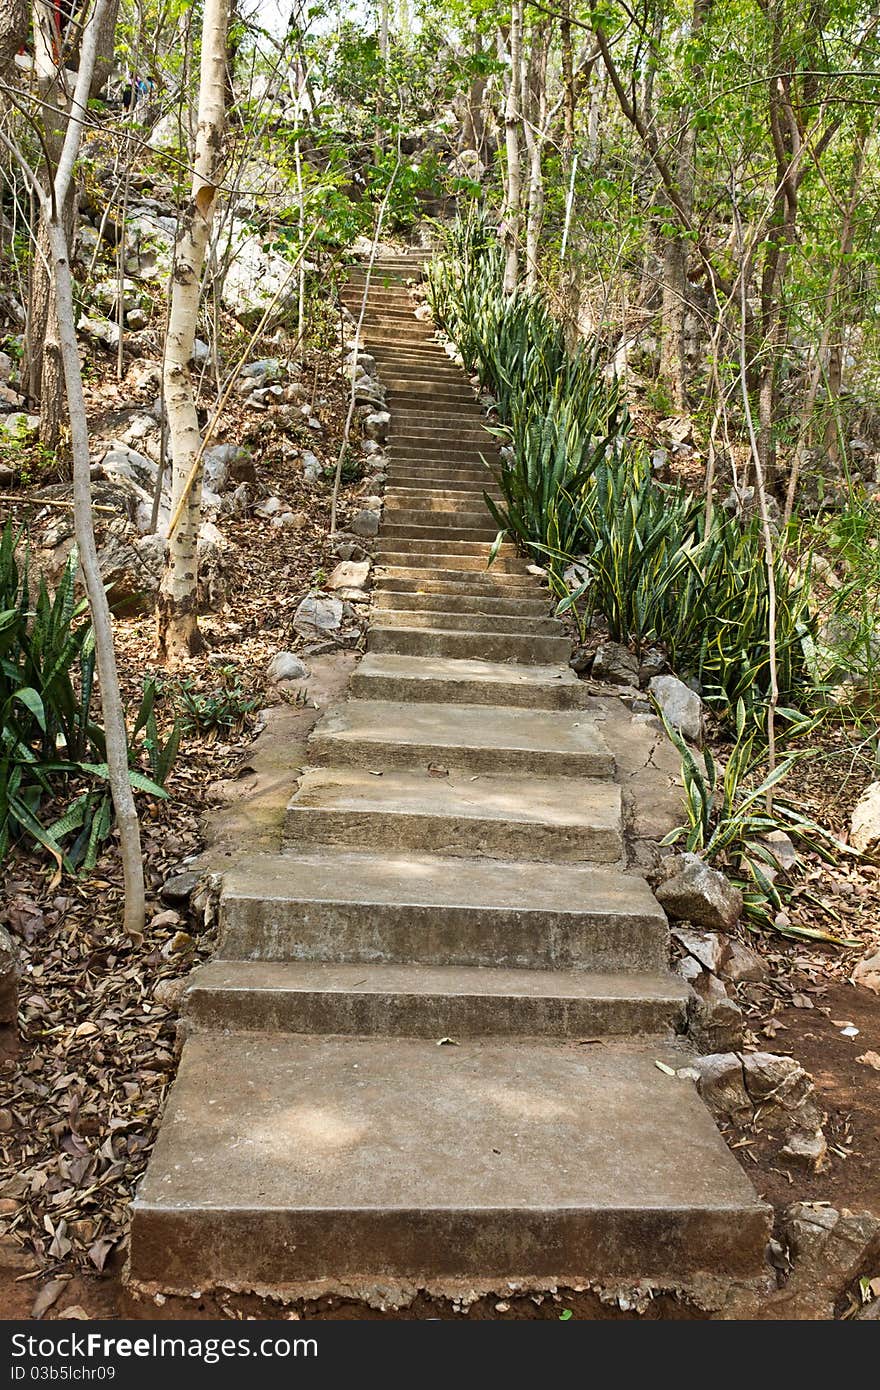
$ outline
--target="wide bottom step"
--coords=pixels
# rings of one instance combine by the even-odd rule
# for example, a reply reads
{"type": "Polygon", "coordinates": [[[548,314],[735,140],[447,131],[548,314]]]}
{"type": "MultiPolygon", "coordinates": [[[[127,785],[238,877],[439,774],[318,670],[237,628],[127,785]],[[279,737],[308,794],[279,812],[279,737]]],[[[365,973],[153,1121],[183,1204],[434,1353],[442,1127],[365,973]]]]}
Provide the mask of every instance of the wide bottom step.
{"type": "Polygon", "coordinates": [[[425,1286],[446,1279],[686,1278],[703,1273],[746,1276],[760,1271],[769,1219],[689,1082],[667,1074],[655,1064],[683,1065],[687,1054],[672,1045],[576,1044],[461,1039],[457,1045],[437,1046],[439,1040],[240,1035],[195,1035],[186,1044],[156,1147],[133,1208],[130,1276],[137,1283],[183,1293],[215,1286],[282,1291],[309,1284],[404,1279],[425,1286]]]}

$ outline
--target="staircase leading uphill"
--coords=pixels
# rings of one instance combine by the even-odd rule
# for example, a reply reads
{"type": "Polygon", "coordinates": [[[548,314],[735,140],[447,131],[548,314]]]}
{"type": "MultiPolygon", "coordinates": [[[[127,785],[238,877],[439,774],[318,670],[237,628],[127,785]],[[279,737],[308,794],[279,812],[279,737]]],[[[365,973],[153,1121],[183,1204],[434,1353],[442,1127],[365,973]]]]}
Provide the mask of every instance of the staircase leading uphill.
{"type": "MultiPolygon", "coordinates": [[[[567,663],[568,643],[525,563],[508,545],[487,570],[493,528],[481,497],[495,485],[481,456],[493,450],[467,382],[411,311],[405,280],[418,268],[404,260],[376,267],[366,317],[367,347],[378,358],[392,416],[391,456],[368,649],[351,682],[350,697],[318,722],[277,854],[246,858],[224,878],[219,955],[194,975],[187,999],[189,1032],[159,1138],[132,1215],[131,1276],[144,1285],[183,1292],[215,1285],[277,1292],[396,1283],[431,1288],[642,1278],[679,1284],[702,1272],[740,1277],[759,1273],[768,1218],[690,1083],[662,1069],[683,1065],[686,986],[669,971],[667,921],[643,879],[625,872],[620,793],[613,760],[567,663]]],[[[350,292],[355,305],[363,276],[354,272],[350,292]]]]}

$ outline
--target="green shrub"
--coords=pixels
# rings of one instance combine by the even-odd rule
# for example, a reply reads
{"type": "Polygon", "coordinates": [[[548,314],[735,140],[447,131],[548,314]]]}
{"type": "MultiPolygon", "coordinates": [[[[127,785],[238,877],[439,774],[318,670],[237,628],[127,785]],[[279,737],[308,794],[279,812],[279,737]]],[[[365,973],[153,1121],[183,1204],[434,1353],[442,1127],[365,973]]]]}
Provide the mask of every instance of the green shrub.
{"type": "MultiPolygon", "coordinates": [[[[0,862],[15,841],[23,837],[33,839],[51,854],[60,870],[91,869],[112,823],[104,733],[91,716],[95,666],[94,638],[84,603],[75,600],[76,553],[72,552],[53,596],[42,579],[33,595],[26,563],[20,567],[16,558],[17,537],[8,522],[0,538],[0,862]],[[47,823],[44,807],[73,795],[56,820],[47,823]]],[[[152,775],[149,779],[132,766],[130,774],[133,787],[159,797],[178,745],[175,731],[163,745],[156,730],[153,708],[155,693],[148,685],[133,734],[129,760],[135,763],[140,753],[136,737],[143,731],[152,775]]]]}

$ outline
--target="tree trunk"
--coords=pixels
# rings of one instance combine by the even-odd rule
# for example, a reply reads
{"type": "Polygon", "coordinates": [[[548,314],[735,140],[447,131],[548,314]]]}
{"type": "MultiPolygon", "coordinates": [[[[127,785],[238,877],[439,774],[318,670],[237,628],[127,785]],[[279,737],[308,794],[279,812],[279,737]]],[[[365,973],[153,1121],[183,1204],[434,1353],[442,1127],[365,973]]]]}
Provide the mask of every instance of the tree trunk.
{"type": "Polygon", "coordinates": [[[125,883],[124,928],[133,939],[142,939],[145,910],[143,869],[137,813],[129,777],[128,742],[114,654],[111,616],[98,561],[92,513],[89,439],[80,360],[75,326],[69,239],[62,213],[67,203],[80,145],[101,30],[111,0],[98,0],[84,27],[77,80],[71,111],[51,190],[44,194],[43,211],[53,284],[59,355],[63,369],[71,426],[74,515],[76,539],[93,624],[105,735],[109,782],[116,815],[125,883]]]}
{"type": "Polygon", "coordinates": [[[157,602],[158,659],[170,664],[199,651],[203,645],[197,622],[197,547],[200,519],[202,482],[200,465],[191,481],[201,442],[191,368],[204,262],[217,195],[225,122],[225,62],[230,0],[207,0],[204,7],[196,146],[191,200],[181,218],[175,249],[175,264],[163,380],[172,454],[172,514],[179,519],[169,539],[169,555],[157,602]]]}
{"type": "Polygon", "coordinates": [[[544,207],[544,190],[542,156],[547,121],[546,84],[549,34],[545,25],[534,33],[529,64],[522,63],[522,77],[523,130],[528,157],[529,176],[526,227],[526,288],[533,293],[538,283],[538,258],[544,207]]]}
{"type": "Polygon", "coordinates": [[[504,117],[506,158],[505,244],[506,249],[504,289],[509,295],[515,291],[519,274],[519,243],[522,190],[519,137],[523,6],[523,0],[512,0],[510,38],[510,70],[504,117]]]}

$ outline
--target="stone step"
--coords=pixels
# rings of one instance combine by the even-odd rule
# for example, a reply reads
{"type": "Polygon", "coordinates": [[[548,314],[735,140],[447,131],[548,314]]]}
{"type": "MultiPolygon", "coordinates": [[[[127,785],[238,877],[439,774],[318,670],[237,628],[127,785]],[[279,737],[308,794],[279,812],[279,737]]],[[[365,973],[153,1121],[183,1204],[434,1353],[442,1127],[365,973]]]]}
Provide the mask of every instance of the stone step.
{"type": "Polygon", "coordinates": [[[549,617],[551,600],[542,597],[509,599],[479,596],[471,593],[429,594],[415,592],[409,593],[376,589],[372,596],[374,608],[384,616],[386,612],[426,612],[453,613],[463,618],[467,617],[494,622],[504,620],[540,619],[549,617]]]}
{"type": "Polygon", "coordinates": [[[389,441],[388,452],[391,459],[398,461],[409,458],[448,467],[471,467],[484,468],[493,463],[499,466],[500,460],[496,450],[488,444],[485,448],[472,447],[465,444],[456,445],[426,444],[420,441],[397,442],[389,441]]]}
{"type": "Polygon", "coordinates": [[[419,656],[484,659],[499,662],[513,661],[528,665],[567,662],[571,655],[571,640],[566,636],[548,636],[451,630],[435,627],[430,628],[383,625],[378,614],[368,630],[367,651],[419,656]]]}
{"type": "Polygon", "coordinates": [[[587,1047],[549,1040],[462,1039],[457,1046],[438,1047],[435,1039],[395,1039],[232,1033],[195,1035],[186,1042],[155,1150],[132,1209],[130,1276],[135,1285],[190,1295],[218,1286],[243,1290],[371,1290],[395,1282],[431,1287],[451,1280],[565,1284],[651,1280],[667,1288],[701,1275],[750,1278],[760,1273],[771,1221],[690,1083],[657,1068],[684,1066],[688,1052],[674,1043],[641,1046],[623,1041],[587,1047]]]}
{"type": "Polygon", "coordinates": [[[446,521],[441,520],[434,524],[424,524],[424,520],[418,520],[420,513],[409,513],[399,521],[397,512],[386,509],[381,531],[382,541],[394,550],[409,549],[407,542],[441,544],[447,541],[458,541],[466,543],[492,542],[497,532],[497,526],[491,522],[488,512],[477,514],[472,524],[451,514],[446,521]]]}
{"type": "Polygon", "coordinates": [[[671,1035],[683,1031],[689,989],[679,977],[669,974],[534,971],[455,967],[215,960],[189,976],[184,1013],[190,1030],[429,1038],[510,1037],[576,1038],[586,1036],[671,1035]]]}
{"type": "MultiPolygon", "coordinates": [[[[416,488],[397,484],[391,484],[386,487],[384,497],[385,515],[390,520],[397,520],[400,512],[407,512],[415,519],[421,516],[423,524],[434,522],[437,512],[453,519],[463,517],[469,525],[471,518],[485,518],[487,511],[485,503],[469,494],[465,488],[460,490],[416,488]]],[[[497,489],[486,488],[490,494],[499,497],[497,489]]]]}
{"type": "Polygon", "coordinates": [[[437,629],[448,631],[461,631],[473,633],[557,636],[565,633],[560,621],[543,613],[538,616],[519,614],[514,615],[484,614],[471,611],[452,612],[441,609],[397,609],[378,604],[374,606],[373,619],[382,628],[393,627],[437,629]]]}
{"type": "Polygon", "coordinates": [[[585,688],[570,668],[555,665],[544,667],[474,660],[434,659],[367,652],[353,674],[350,689],[357,699],[495,706],[499,705],[527,709],[558,710],[578,710],[584,707],[587,697],[585,688]]]}
{"type": "Polygon", "coordinates": [[[359,768],[329,767],[306,770],[285,814],[285,840],[293,849],[321,843],[398,852],[408,850],[435,854],[558,862],[617,864],[623,856],[621,791],[616,784],[595,779],[531,778],[453,773],[438,777],[423,771],[388,771],[379,776],[359,768]]]}
{"type": "Polygon", "coordinates": [[[472,463],[459,465],[426,459],[419,454],[407,455],[391,454],[387,467],[387,476],[393,485],[415,486],[419,484],[433,488],[450,487],[464,489],[471,487],[480,492],[484,490],[497,493],[498,489],[495,475],[486,462],[476,459],[472,463]]]}
{"type": "MultiPolygon", "coordinates": [[[[420,579],[425,577],[448,578],[459,577],[463,574],[473,574],[478,578],[489,573],[486,557],[454,555],[414,554],[397,551],[383,551],[381,558],[377,560],[377,577],[403,577],[420,579]]],[[[532,584],[525,562],[517,559],[500,558],[491,565],[491,575],[499,578],[516,578],[532,584]]]]}
{"type": "Polygon", "coordinates": [[[546,864],[401,853],[363,853],[326,847],[254,856],[225,873],[220,909],[221,931],[218,955],[227,959],[300,960],[538,969],[585,969],[601,971],[659,971],[668,969],[668,929],[665,916],[642,878],[603,867],[557,864],[549,874],[546,864]]]}
{"type": "Polygon", "coordinates": [[[474,774],[482,773],[574,777],[614,777],[614,761],[596,724],[582,711],[546,710],[477,706],[354,699],[331,709],[317,722],[309,742],[311,761],[320,766],[358,766],[381,771],[396,768],[423,768],[431,764],[474,774]]]}
{"type": "Polygon", "coordinates": [[[497,501],[502,501],[500,491],[489,473],[487,482],[480,478],[447,480],[413,475],[391,478],[385,497],[403,500],[410,499],[413,505],[421,506],[424,498],[427,506],[432,498],[445,499],[468,510],[481,500],[484,492],[497,501]]]}
{"type": "Polygon", "coordinates": [[[416,566],[385,567],[374,573],[374,588],[395,592],[451,593],[479,596],[514,597],[533,597],[538,591],[535,580],[529,575],[511,574],[495,571],[466,572],[453,570],[428,571],[416,566]]]}
{"type": "Polygon", "coordinates": [[[497,445],[496,437],[482,426],[465,419],[457,422],[439,423],[435,425],[418,424],[401,421],[398,416],[392,423],[390,439],[393,444],[399,437],[409,440],[451,442],[469,440],[481,445],[490,444],[497,445]]]}
{"type": "MultiPolygon", "coordinates": [[[[426,528],[440,531],[439,537],[422,537],[412,532],[422,528],[406,528],[406,535],[392,535],[386,540],[384,523],[379,538],[380,543],[376,553],[377,563],[381,563],[382,558],[386,553],[403,554],[419,558],[428,557],[444,561],[451,557],[468,557],[480,560],[487,564],[492,549],[493,539],[468,540],[450,533],[450,528],[426,528]]],[[[513,561],[523,565],[511,543],[504,542],[493,565],[505,561],[513,561]]]]}
{"type": "Polygon", "coordinates": [[[489,531],[493,537],[496,529],[486,508],[472,511],[456,508],[444,511],[439,508],[400,506],[395,495],[386,493],[381,536],[385,538],[395,535],[423,536],[440,538],[451,533],[459,535],[466,531],[477,530],[489,531]]]}

